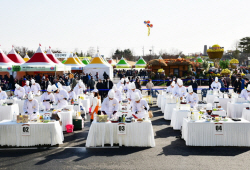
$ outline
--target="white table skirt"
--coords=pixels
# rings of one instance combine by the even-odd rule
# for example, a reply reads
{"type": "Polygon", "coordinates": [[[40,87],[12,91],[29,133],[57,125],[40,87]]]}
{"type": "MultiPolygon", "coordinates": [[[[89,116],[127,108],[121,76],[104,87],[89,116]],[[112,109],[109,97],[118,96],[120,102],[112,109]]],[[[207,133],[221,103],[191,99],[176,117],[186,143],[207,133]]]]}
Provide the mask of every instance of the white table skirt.
{"type": "Polygon", "coordinates": [[[161,97],[164,95],[158,94],[157,99],[157,105],[159,109],[161,106],[161,97]]]}
{"type": "Polygon", "coordinates": [[[240,122],[235,122],[231,120],[229,120],[226,122],[222,121],[218,123],[223,123],[223,131],[224,131],[223,135],[215,135],[214,131],[215,127],[214,122],[206,122],[202,121],[194,122],[188,122],[188,120],[187,119],[183,119],[182,137],[186,141],[186,145],[191,146],[250,146],[250,122],[245,120],[239,121],[240,122]]]}
{"type": "Polygon", "coordinates": [[[85,100],[81,100],[81,102],[83,106],[84,107],[85,107],[87,113],[89,113],[90,104],[90,100],[88,99],[83,99],[85,100]]]}
{"type": "Polygon", "coordinates": [[[245,108],[243,108],[242,114],[242,118],[246,120],[250,121],[250,110],[248,110],[245,108]]]}
{"type": "Polygon", "coordinates": [[[187,118],[189,112],[190,114],[190,111],[186,110],[178,110],[175,108],[174,107],[171,120],[171,124],[170,124],[173,128],[175,130],[181,130],[181,127],[183,122],[183,118],[187,118]]]}
{"type": "Polygon", "coordinates": [[[207,94],[206,97],[207,103],[213,103],[214,102],[214,98],[218,96],[219,95],[213,95],[207,94]]]}
{"type": "Polygon", "coordinates": [[[14,105],[6,106],[0,106],[0,121],[5,120],[13,120],[13,115],[15,115],[15,116],[19,114],[19,109],[18,104],[12,104],[14,105]]]}
{"type": "Polygon", "coordinates": [[[46,145],[51,145],[62,144],[64,139],[61,127],[58,121],[57,122],[43,123],[26,123],[30,125],[30,136],[23,136],[21,135],[22,125],[21,123],[19,124],[15,122],[7,121],[3,121],[1,122],[0,123],[0,145],[3,146],[7,145],[8,146],[25,146],[46,145]]]}
{"type": "MultiPolygon", "coordinates": [[[[73,124],[73,111],[60,111],[62,112],[58,112],[58,116],[60,117],[60,121],[62,121],[62,131],[66,131],[66,125],[69,124],[73,124]]],[[[40,112],[40,115],[45,115],[43,114],[47,112],[40,112]]]]}
{"type": "Polygon", "coordinates": [[[16,101],[17,105],[18,104],[19,109],[19,113],[22,113],[23,112],[23,108],[25,100],[19,100],[21,99],[17,100],[16,101]]]}
{"type": "Polygon", "coordinates": [[[166,96],[164,96],[163,98],[162,96],[161,103],[161,110],[164,114],[164,111],[167,99],[166,100],[166,96]]]}
{"type": "Polygon", "coordinates": [[[99,123],[93,122],[90,128],[87,139],[86,143],[86,147],[89,147],[104,146],[104,144],[110,144],[112,147],[114,143],[119,143],[119,146],[125,145],[123,146],[145,147],[155,147],[154,133],[153,130],[152,124],[151,122],[147,122],[137,123],[139,122],[131,123],[126,123],[126,135],[117,135],[117,127],[118,123],[99,123]]]}
{"type": "Polygon", "coordinates": [[[176,103],[166,103],[165,109],[164,112],[164,119],[167,120],[171,120],[172,116],[173,109],[176,108],[176,103]]]}
{"type": "Polygon", "coordinates": [[[244,108],[249,107],[250,105],[249,103],[232,103],[228,102],[227,107],[227,116],[231,118],[241,118],[242,116],[243,107],[244,108]]]}
{"type": "Polygon", "coordinates": [[[230,103],[231,99],[229,98],[219,98],[219,103],[222,108],[226,110],[225,111],[227,110],[227,105],[229,101],[230,103]]]}

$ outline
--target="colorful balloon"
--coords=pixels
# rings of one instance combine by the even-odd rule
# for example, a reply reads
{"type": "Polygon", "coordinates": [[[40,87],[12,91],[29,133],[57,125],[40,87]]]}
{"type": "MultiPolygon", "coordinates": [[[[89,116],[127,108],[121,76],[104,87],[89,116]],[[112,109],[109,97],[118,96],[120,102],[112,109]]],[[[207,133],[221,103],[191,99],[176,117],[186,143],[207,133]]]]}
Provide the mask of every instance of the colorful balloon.
{"type": "Polygon", "coordinates": [[[147,24],[147,21],[144,21],[144,24],[147,24]]]}
{"type": "Polygon", "coordinates": [[[148,23],[150,23],[149,19],[147,22],[148,23]]]}

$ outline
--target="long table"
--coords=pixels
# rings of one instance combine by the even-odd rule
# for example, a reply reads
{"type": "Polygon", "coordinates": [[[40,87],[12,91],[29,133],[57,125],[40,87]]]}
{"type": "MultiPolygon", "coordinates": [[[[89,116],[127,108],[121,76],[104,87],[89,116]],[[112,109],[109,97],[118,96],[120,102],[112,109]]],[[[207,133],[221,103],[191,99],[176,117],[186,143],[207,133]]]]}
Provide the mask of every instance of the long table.
{"type": "Polygon", "coordinates": [[[228,121],[213,122],[214,121],[208,122],[206,122],[202,120],[194,122],[189,121],[185,118],[183,119],[182,138],[186,141],[186,145],[191,146],[250,146],[250,122],[244,119],[241,119],[241,121],[233,121],[229,118],[228,121]],[[220,131],[220,126],[222,130],[222,132],[220,132],[220,131]],[[217,125],[217,129],[216,131],[216,127],[217,125]]]}
{"type": "Polygon", "coordinates": [[[30,135],[23,136],[22,132],[23,130],[23,125],[25,124],[19,123],[14,122],[7,120],[0,122],[0,145],[3,146],[27,146],[46,145],[50,145],[52,146],[58,144],[62,144],[64,139],[61,127],[58,121],[54,122],[44,123],[25,123],[28,124],[30,129],[29,128],[30,135]]]}
{"type": "Polygon", "coordinates": [[[12,104],[14,105],[0,106],[0,121],[5,120],[12,120],[13,118],[13,116],[15,116],[19,114],[19,109],[18,104],[12,104]]]}
{"type": "Polygon", "coordinates": [[[113,123],[109,122],[105,123],[92,122],[92,124],[89,131],[86,144],[86,147],[93,147],[100,146],[104,147],[105,144],[109,144],[113,147],[113,144],[119,144],[119,146],[125,145],[124,146],[146,147],[155,147],[154,133],[153,130],[152,123],[150,122],[143,122],[125,123],[126,125],[126,134],[124,135],[118,135],[118,123],[113,123]]]}
{"type": "Polygon", "coordinates": [[[244,108],[249,107],[250,105],[250,103],[234,103],[228,102],[227,107],[227,116],[231,118],[241,118],[242,116],[243,107],[244,108]]]}
{"type": "Polygon", "coordinates": [[[174,107],[171,120],[171,124],[170,124],[173,128],[175,130],[181,130],[181,127],[183,122],[183,118],[187,118],[189,112],[190,114],[190,111],[188,110],[178,110],[175,108],[174,107]]]}

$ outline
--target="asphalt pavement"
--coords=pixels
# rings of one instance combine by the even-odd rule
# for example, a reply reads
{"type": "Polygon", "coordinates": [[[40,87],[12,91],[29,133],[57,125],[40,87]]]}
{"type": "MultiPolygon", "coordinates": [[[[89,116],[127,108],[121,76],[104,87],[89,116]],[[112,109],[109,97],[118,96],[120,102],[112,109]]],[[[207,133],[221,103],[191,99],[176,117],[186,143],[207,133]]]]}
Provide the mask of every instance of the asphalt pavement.
{"type": "Polygon", "coordinates": [[[72,169],[250,169],[250,148],[246,147],[190,147],[185,145],[185,141],[175,137],[180,135],[180,131],[175,131],[170,125],[170,121],[168,121],[163,118],[163,114],[156,105],[156,99],[151,107],[154,115],[152,122],[155,135],[155,139],[156,147],[152,148],[128,147],[120,147],[116,146],[112,147],[108,145],[104,148],[86,148],[85,146],[90,124],[87,121],[83,130],[68,134],[64,134],[65,139],[64,144],[58,146],[50,147],[11,148],[0,148],[0,169],[72,169]]]}

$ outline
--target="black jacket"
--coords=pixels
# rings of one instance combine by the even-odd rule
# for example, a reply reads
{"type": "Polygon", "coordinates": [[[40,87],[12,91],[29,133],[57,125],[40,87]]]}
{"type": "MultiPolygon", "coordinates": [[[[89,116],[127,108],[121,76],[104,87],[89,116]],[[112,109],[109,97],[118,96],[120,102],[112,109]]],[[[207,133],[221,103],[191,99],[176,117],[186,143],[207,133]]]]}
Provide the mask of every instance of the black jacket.
{"type": "Polygon", "coordinates": [[[106,81],[105,84],[105,88],[107,89],[112,89],[113,85],[113,83],[110,79],[109,81],[106,81]],[[109,88],[108,87],[109,84],[109,88]]]}
{"type": "Polygon", "coordinates": [[[197,81],[194,81],[193,83],[192,79],[190,84],[192,87],[194,92],[197,93],[198,88],[198,84],[197,81]]]}

